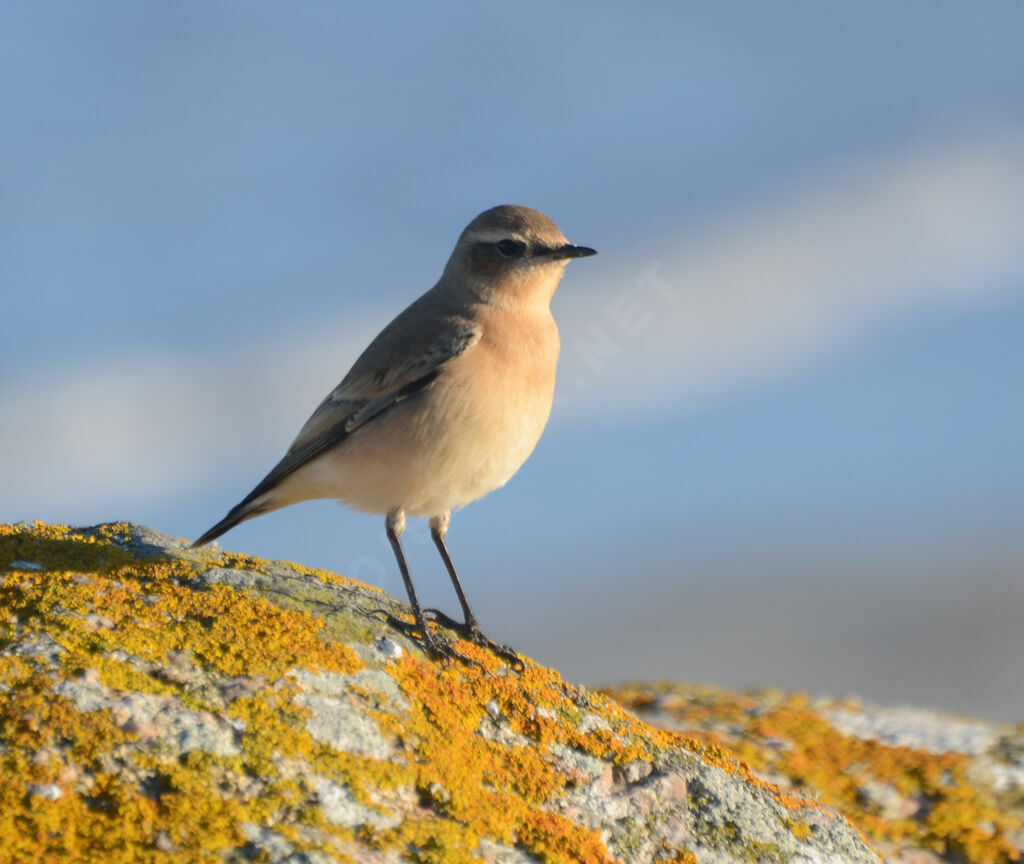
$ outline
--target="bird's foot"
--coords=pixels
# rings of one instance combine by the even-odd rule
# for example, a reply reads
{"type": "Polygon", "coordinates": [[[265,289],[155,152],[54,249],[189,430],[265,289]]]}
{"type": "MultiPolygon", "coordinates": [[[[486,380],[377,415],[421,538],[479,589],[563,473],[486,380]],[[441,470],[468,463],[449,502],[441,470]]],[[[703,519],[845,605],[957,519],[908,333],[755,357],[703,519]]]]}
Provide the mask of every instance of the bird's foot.
{"type": "Polygon", "coordinates": [[[423,611],[424,615],[431,620],[460,634],[465,640],[488,650],[505,660],[515,671],[522,672],[525,668],[524,662],[515,650],[508,646],[495,642],[484,634],[475,620],[467,622],[459,622],[437,609],[430,608],[423,611]]]}
{"type": "Polygon", "coordinates": [[[409,622],[385,612],[385,622],[415,641],[419,642],[428,653],[439,659],[446,661],[454,660],[486,671],[486,667],[479,661],[461,652],[450,642],[440,637],[430,630],[428,622],[424,621],[422,626],[414,622],[409,622]]]}

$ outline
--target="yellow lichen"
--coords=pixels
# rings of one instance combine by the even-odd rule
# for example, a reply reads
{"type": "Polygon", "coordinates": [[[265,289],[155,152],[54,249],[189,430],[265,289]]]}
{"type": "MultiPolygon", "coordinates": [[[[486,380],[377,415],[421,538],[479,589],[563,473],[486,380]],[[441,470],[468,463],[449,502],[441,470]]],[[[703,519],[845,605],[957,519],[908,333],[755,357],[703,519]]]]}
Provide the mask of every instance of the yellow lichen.
{"type": "Polygon", "coordinates": [[[838,810],[875,842],[919,846],[975,864],[998,864],[1020,860],[1020,851],[1013,840],[1024,827],[1016,816],[999,810],[991,792],[973,783],[968,774],[968,757],[954,753],[932,753],[842,734],[801,695],[784,696],[777,693],[738,695],[702,688],[637,686],[619,689],[612,694],[626,705],[642,711],[656,704],[677,723],[704,741],[726,747],[756,770],[787,778],[795,790],[820,793],[821,802],[838,810]],[[901,796],[921,803],[919,812],[885,815],[865,802],[861,789],[868,781],[891,785],[901,796]]]}
{"type": "MultiPolygon", "coordinates": [[[[583,828],[557,805],[569,788],[581,782],[559,755],[565,746],[614,766],[654,760],[666,749],[685,750],[770,794],[793,810],[792,833],[804,837],[798,811],[815,804],[759,780],[717,742],[650,728],[599,692],[582,697],[553,672],[527,661],[521,674],[513,674],[491,653],[463,641],[457,647],[485,667],[434,664],[407,653],[383,667],[402,692],[408,708],[383,705],[355,685],[348,694],[376,724],[394,755],[386,760],[337,750],[309,734],[310,712],[295,701],[301,689],[290,671],[301,668],[347,675],[363,668],[355,652],[315,615],[224,584],[201,585],[197,577],[212,567],[267,572],[261,559],[215,550],[184,550],[179,554],[138,559],[131,551],[132,527],[123,523],[88,532],[40,524],[0,527],[0,570],[20,560],[46,569],[15,568],[0,581],[0,647],[43,636],[59,646],[59,660],[43,671],[15,655],[0,661],[0,774],[11,781],[0,785],[0,848],[26,859],[61,862],[92,857],[113,864],[143,859],[158,862],[215,860],[246,843],[241,825],[269,827],[301,852],[320,850],[340,859],[347,849],[391,850],[423,862],[474,861],[482,837],[519,848],[549,864],[614,861],[599,831],[583,828]],[[84,684],[117,694],[147,694],[238,729],[237,746],[213,752],[195,749],[180,754],[107,709],[84,711],[54,692],[55,684],[84,684]],[[330,823],[316,802],[314,775],[348,789],[358,806],[387,817],[393,801],[403,800],[406,816],[399,825],[371,818],[354,828],[330,823]],[[603,722],[581,728],[582,706],[603,722]],[[56,784],[59,799],[28,790],[56,784]],[[499,726],[505,741],[480,731],[499,726]],[[225,702],[220,686],[240,688],[225,702]]],[[[320,571],[297,571],[326,583],[348,582],[320,571]]],[[[693,857],[666,847],[662,859],[691,862],[693,857]]],[[[957,850],[973,848],[974,838],[963,836],[957,850]]]]}
{"type": "MultiPolygon", "coordinates": [[[[15,656],[0,659],[0,686],[8,695],[0,701],[0,775],[10,781],[0,785],[0,847],[15,860],[62,861],[102,858],[106,861],[196,861],[245,844],[239,825],[262,823],[296,796],[274,766],[273,758],[297,750],[316,748],[304,727],[305,712],[287,702],[290,691],[284,686],[252,700],[236,700],[230,710],[248,724],[241,757],[218,757],[193,751],[182,762],[128,750],[137,736],[120,728],[108,710],[82,711],[53,692],[54,678],[15,656]],[[270,782],[260,797],[242,803],[220,794],[212,777],[243,773],[258,768],[270,782]],[[158,777],[159,794],[144,791],[103,767],[113,760],[133,764],[141,776],[158,777]],[[54,783],[61,797],[55,799],[28,791],[54,783]]],[[[130,534],[130,525],[110,526],[89,537],[64,526],[0,526],[0,567],[19,561],[43,565],[47,570],[14,569],[0,583],[0,647],[29,633],[48,636],[62,649],[58,675],[72,681],[89,671],[98,682],[116,691],[172,696],[195,708],[197,699],[177,683],[156,679],[131,662],[110,656],[116,650],[140,661],[163,662],[172,652],[190,656],[198,666],[228,677],[244,675],[280,679],[295,665],[347,674],[363,665],[348,646],[319,639],[323,624],[307,613],[279,608],[261,598],[218,584],[197,592],[175,583],[196,573],[180,560],[136,560],[117,544],[130,534]]],[[[341,839],[351,839],[351,831],[333,831],[341,839]]]]}

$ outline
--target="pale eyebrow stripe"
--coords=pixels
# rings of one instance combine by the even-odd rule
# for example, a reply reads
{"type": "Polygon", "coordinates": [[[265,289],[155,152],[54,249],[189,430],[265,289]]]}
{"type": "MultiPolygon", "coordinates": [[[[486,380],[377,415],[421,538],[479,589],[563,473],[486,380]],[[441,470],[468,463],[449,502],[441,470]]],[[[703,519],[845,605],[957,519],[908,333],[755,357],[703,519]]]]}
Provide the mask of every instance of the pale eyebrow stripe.
{"type": "Polygon", "coordinates": [[[510,232],[490,230],[485,230],[471,234],[467,239],[473,242],[488,243],[495,243],[504,239],[510,239],[530,245],[529,240],[517,232],[510,232]]]}

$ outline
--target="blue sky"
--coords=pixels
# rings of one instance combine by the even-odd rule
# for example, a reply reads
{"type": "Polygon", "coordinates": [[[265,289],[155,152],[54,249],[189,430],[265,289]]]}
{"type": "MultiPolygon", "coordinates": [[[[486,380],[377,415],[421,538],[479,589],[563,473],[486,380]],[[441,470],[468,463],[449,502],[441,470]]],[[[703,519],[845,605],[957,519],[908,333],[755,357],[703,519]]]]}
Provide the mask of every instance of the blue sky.
{"type": "MultiPolygon", "coordinates": [[[[545,209],[572,239],[602,253],[572,266],[553,304],[564,342],[553,422],[533,458],[507,487],[455,516],[450,542],[478,615],[495,635],[589,683],[662,676],[724,684],[799,687],[1024,718],[1022,540],[1024,320],[1024,12],[1018,4],[870,3],[844,8],[814,4],[558,4],[345,7],[335,4],[102,3],[6,4],[0,15],[0,281],[5,362],[0,367],[0,518],[84,522],[127,518],[191,538],[213,523],[275,463],[308,414],[382,325],[436,279],[460,229],[481,209],[507,201],[545,209]]],[[[247,523],[222,539],[224,547],[331,568],[402,593],[380,520],[316,501],[247,523]]],[[[429,604],[456,607],[422,525],[408,538],[416,577],[429,604]]]]}

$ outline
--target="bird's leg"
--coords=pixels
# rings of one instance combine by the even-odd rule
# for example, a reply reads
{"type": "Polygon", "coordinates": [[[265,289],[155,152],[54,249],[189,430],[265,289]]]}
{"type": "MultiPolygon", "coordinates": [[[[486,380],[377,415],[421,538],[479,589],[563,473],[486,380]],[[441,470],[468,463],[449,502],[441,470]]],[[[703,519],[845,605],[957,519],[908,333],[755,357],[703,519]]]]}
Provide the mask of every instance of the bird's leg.
{"type": "MultiPolygon", "coordinates": [[[[446,512],[441,516],[435,516],[430,521],[431,536],[442,558],[455,590],[464,614],[464,625],[460,626],[456,625],[455,629],[464,630],[469,633],[480,632],[478,623],[470,607],[459,577],[448,549],[445,540],[450,522],[450,512],[446,512]]],[[[448,618],[436,610],[431,610],[440,617],[448,618]]],[[[449,618],[449,622],[455,623],[449,618]]]]}
{"type": "Polygon", "coordinates": [[[425,624],[401,542],[401,536],[405,529],[405,514],[399,507],[387,513],[386,522],[386,533],[395,555],[405,586],[410,604],[412,608],[416,624],[423,631],[425,642],[429,631],[425,624]]]}
{"type": "Polygon", "coordinates": [[[405,528],[405,516],[402,508],[395,508],[386,516],[386,533],[394,552],[407,592],[415,623],[411,626],[406,622],[389,615],[388,620],[390,624],[410,636],[413,628],[419,630],[421,643],[431,653],[444,659],[455,659],[474,665],[481,665],[475,660],[464,655],[431,631],[421,609],[414,587],[401,541],[401,536],[405,528]]]}
{"type": "Polygon", "coordinates": [[[450,521],[450,512],[446,512],[442,515],[433,517],[430,521],[431,536],[445,565],[463,610],[464,623],[460,624],[435,608],[427,610],[433,619],[461,633],[470,641],[492,651],[505,659],[518,668],[523,668],[523,661],[512,648],[494,642],[483,633],[470,607],[458,574],[445,541],[450,521]]]}

